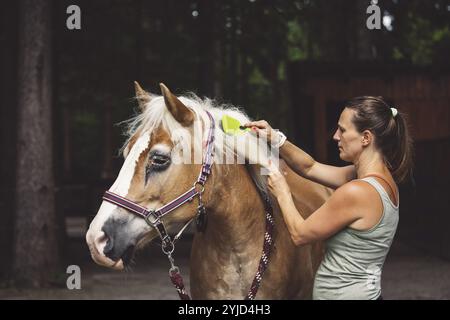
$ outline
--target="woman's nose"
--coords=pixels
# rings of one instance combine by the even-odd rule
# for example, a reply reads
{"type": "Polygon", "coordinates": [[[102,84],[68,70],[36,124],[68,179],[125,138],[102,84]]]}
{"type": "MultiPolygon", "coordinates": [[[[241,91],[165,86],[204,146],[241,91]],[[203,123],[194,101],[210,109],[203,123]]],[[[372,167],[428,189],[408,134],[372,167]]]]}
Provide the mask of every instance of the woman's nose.
{"type": "Polygon", "coordinates": [[[338,141],[340,140],[340,138],[338,134],[338,130],[336,130],[333,136],[333,140],[338,141]]]}

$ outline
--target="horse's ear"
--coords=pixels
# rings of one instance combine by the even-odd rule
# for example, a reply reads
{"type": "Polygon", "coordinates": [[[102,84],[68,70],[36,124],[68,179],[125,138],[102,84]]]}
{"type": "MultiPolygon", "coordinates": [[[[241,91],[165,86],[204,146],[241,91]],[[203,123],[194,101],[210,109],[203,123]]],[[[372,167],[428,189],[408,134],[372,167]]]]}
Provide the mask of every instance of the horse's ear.
{"type": "Polygon", "coordinates": [[[173,116],[178,122],[184,126],[189,126],[193,123],[194,119],[194,115],[192,111],[187,107],[174,95],[170,91],[163,83],[160,83],[161,90],[164,97],[165,103],[168,109],[173,116]]]}
{"type": "Polygon", "coordinates": [[[144,111],[145,109],[146,104],[151,101],[152,98],[150,94],[143,89],[142,88],[137,81],[134,81],[135,91],[135,95],[139,105],[141,111],[144,111]]]}

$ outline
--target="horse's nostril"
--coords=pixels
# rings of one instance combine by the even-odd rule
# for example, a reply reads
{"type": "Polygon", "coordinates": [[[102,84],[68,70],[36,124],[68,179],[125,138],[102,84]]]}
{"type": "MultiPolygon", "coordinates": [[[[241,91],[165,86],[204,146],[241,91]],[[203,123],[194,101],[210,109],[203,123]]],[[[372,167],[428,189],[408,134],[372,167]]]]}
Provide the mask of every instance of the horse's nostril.
{"type": "Polygon", "coordinates": [[[101,252],[110,259],[114,261],[118,261],[124,254],[126,250],[131,243],[132,242],[127,231],[128,231],[126,224],[122,220],[112,219],[108,219],[104,224],[102,228],[102,232],[104,236],[104,245],[101,252]]]}
{"type": "Polygon", "coordinates": [[[104,232],[100,232],[95,238],[94,240],[94,244],[98,252],[100,253],[104,252],[104,249],[106,246],[109,238],[107,236],[104,232]]]}
{"type": "Polygon", "coordinates": [[[106,244],[103,249],[103,251],[104,255],[108,256],[113,250],[114,246],[114,242],[112,237],[110,237],[105,231],[104,235],[106,239],[106,244]]]}

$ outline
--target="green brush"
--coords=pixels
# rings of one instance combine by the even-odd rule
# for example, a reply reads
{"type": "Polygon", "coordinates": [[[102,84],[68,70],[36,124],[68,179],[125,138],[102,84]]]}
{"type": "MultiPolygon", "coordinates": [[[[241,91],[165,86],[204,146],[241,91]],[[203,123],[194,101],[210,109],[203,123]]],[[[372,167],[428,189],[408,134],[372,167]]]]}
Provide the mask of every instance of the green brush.
{"type": "Polygon", "coordinates": [[[221,120],[221,123],[223,131],[227,134],[233,135],[237,135],[242,134],[248,131],[250,131],[250,128],[245,127],[240,124],[239,120],[236,119],[228,115],[224,115],[221,120]]]}

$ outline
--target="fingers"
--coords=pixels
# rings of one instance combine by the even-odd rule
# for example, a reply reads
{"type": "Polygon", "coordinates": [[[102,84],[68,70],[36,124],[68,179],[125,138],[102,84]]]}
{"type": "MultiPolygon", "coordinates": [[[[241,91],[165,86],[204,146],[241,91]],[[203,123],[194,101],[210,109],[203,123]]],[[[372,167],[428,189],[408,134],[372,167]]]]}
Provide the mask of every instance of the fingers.
{"type": "Polygon", "coordinates": [[[270,180],[277,179],[275,178],[282,177],[286,177],[287,175],[287,171],[285,170],[281,170],[281,168],[276,165],[270,158],[266,166],[264,167],[269,171],[268,174],[270,180]]]}
{"type": "Polygon", "coordinates": [[[275,175],[280,174],[281,176],[281,173],[279,169],[271,159],[270,158],[268,162],[268,166],[267,168],[269,171],[270,172],[269,175],[275,175]]]}
{"type": "Polygon", "coordinates": [[[255,121],[249,122],[243,125],[243,126],[248,127],[255,127],[261,129],[266,129],[270,128],[270,126],[267,121],[263,120],[257,120],[259,121],[255,121]]]}

